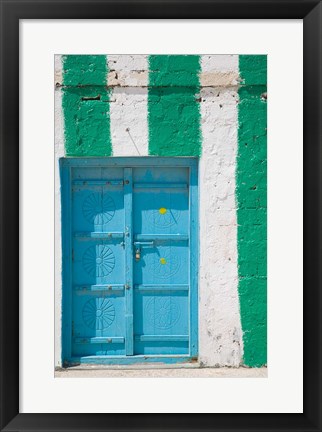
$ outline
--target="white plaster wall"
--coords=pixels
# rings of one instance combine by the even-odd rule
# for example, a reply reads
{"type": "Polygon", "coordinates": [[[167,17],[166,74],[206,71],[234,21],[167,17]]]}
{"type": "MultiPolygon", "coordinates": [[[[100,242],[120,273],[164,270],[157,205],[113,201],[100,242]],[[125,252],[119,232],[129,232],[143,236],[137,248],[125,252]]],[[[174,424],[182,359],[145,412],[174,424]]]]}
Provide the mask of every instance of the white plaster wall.
{"type": "Polygon", "coordinates": [[[148,156],[148,147],[147,92],[147,88],[133,87],[115,87],[112,91],[110,107],[110,122],[113,156],[148,156]]]}
{"type": "Polygon", "coordinates": [[[56,86],[54,94],[55,94],[55,155],[54,159],[55,167],[55,247],[55,326],[55,366],[57,367],[61,366],[61,341],[62,293],[62,255],[61,232],[61,212],[60,187],[59,164],[59,158],[65,156],[64,147],[64,131],[62,107],[62,95],[61,88],[57,84],[62,84],[62,69],[61,56],[56,54],[55,59],[55,73],[54,82],[56,86]]]}
{"type": "Polygon", "coordinates": [[[144,156],[148,155],[148,112],[147,108],[148,94],[147,86],[148,82],[148,67],[147,56],[143,55],[124,55],[122,56],[112,55],[108,57],[108,85],[112,87],[110,110],[110,125],[111,131],[113,156],[144,156]]]}
{"type": "MultiPolygon", "coordinates": [[[[239,366],[243,351],[238,292],[237,243],[237,224],[236,213],[235,180],[238,117],[237,116],[238,56],[227,55],[215,56],[201,56],[200,91],[201,124],[203,144],[202,154],[199,167],[200,227],[199,310],[199,359],[204,366],[239,366]]],[[[109,71],[107,81],[111,89],[110,115],[113,156],[127,156],[148,155],[148,121],[147,98],[148,70],[147,57],[142,55],[128,55],[124,56],[108,56],[109,71]]],[[[55,366],[60,366],[61,344],[61,264],[62,260],[61,247],[61,228],[60,187],[58,159],[64,155],[64,134],[60,87],[56,86],[55,95],[55,334],[55,366]]],[[[61,83],[61,56],[55,56],[55,83],[61,83]]]]}
{"type": "Polygon", "coordinates": [[[201,86],[206,87],[228,87],[233,86],[238,84],[239,80],[238,59],[238,55],[202,55],[201,58],[201,66],[202,68],[200,76],[200,82],[201,86]]]}
{"type": "Polygon", "coordinates": [[[107,59],[108,67],[108,81],[109,85],[113,85],[127,87],[146,87],[148,80],[148,55],[108,55],[107,59]]]}
{"type": "Polygon", "coordinates": [[[209,366],[239,366],[243,351],[238,292],[237,243],[237,224],[235,190],[235,171],[236,167],[238,118],[237,105],[238,94],[236,85],[238,74],[238,56],[201,56],[201,78],[207,74],[206,86],[202,87],[200,94],[201,122],[203,145],[199,167],[200,201],[200,252],[199,281],[199,358],[202,364],[209,366]],[[221,79],[226,76],[219,87],[217,71],[221,71],[221,79]]]}

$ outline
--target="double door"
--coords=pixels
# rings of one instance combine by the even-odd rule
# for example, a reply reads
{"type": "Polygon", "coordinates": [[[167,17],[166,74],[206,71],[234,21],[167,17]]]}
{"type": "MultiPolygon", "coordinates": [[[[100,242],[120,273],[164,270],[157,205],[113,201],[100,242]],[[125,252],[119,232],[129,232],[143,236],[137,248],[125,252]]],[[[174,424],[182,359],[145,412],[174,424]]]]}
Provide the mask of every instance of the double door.
{"type": "Polygon", "coordinates": [[[66,362],[117,362],[121,359],[153,360],[162,357],[173,359],[193,357],[197,354],[197,319],[196,300],[197,296],[196,269],[197,252],[195,206],[192,200],[196,193],[196,165],[194,160],[187,159],[188,166],[174,166],[158,159],[158,165],[122,165],[122,159],[110,159],[115,164],[107,164],[106,160],[88,160],[87,164],[77,159],[66,159],[62,161],[63,196],[64,268],[64,305],[63,330],[66,348],[64,354],[66,362]]]}

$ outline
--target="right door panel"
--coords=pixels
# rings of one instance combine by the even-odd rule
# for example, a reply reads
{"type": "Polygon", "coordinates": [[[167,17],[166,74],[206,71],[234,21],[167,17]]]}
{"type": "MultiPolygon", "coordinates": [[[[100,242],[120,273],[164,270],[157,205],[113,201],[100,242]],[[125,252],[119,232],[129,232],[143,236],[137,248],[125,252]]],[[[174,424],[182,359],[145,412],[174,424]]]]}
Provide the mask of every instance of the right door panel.
{"type": "Polygon", "coordinates": [[[189,307],[190,254],[189,243],[189,168],[184,168],[154,167],[156,168],[134,168],[133,173],[133,203],[134,247],[134,354],[159,355],[180,355],[189,353],[189,318],[190,314],[189,307]]]}

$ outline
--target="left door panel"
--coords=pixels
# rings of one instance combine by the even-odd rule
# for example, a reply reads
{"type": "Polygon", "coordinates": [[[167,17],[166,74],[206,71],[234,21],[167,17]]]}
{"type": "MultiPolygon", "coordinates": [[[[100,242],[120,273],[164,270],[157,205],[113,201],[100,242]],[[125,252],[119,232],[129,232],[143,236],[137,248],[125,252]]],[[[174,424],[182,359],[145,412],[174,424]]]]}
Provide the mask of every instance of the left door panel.
{"type": "Polygon", "coordinates": [[[125,247],[124,242],[125,224],[124,201],[124,170],[120,168],[80,168],[72,168],[71,177],[71,253],[72,257],[71,272],[71,357],[110,355],[125,355],[126,315],[125,282],[125,247]]]}

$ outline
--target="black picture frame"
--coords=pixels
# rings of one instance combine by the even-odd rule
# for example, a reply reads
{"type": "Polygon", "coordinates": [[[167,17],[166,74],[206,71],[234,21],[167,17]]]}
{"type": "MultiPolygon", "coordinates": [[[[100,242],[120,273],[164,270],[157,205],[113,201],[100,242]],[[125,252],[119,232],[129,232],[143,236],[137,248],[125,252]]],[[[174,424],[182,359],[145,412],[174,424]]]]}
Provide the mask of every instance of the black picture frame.
{"type": "Polygon", "coordinates": [[[321,42],[322,18],[321,2],[306,0],[266,0],[262,1],[214,0],[174,0],[170,2],[141,0],[109,1],[60,1],[0,0],[1,8],[1,191],[0,225],[1,241],[0,255],[1,295],[0,301],[1,311],[1,397],[1,430],[8,431],[46,430],[57,431],[85,430],[96,431],[135,431],[223,430],[238,431],[242,430],[271,431],[321,431],[322,402],[321,397],[322,382],[321,353],[322,348],[321,327],[322,306],[321,301],[321,202],[321,114],[322,46],[321,42]],[[16,270],[19,259],[19,19],[69,19],[157,18],[234,19],[303,19],[304,27],[304,255],[304,414],[167,414],[19,414],[19,274],[16,270]]]}

